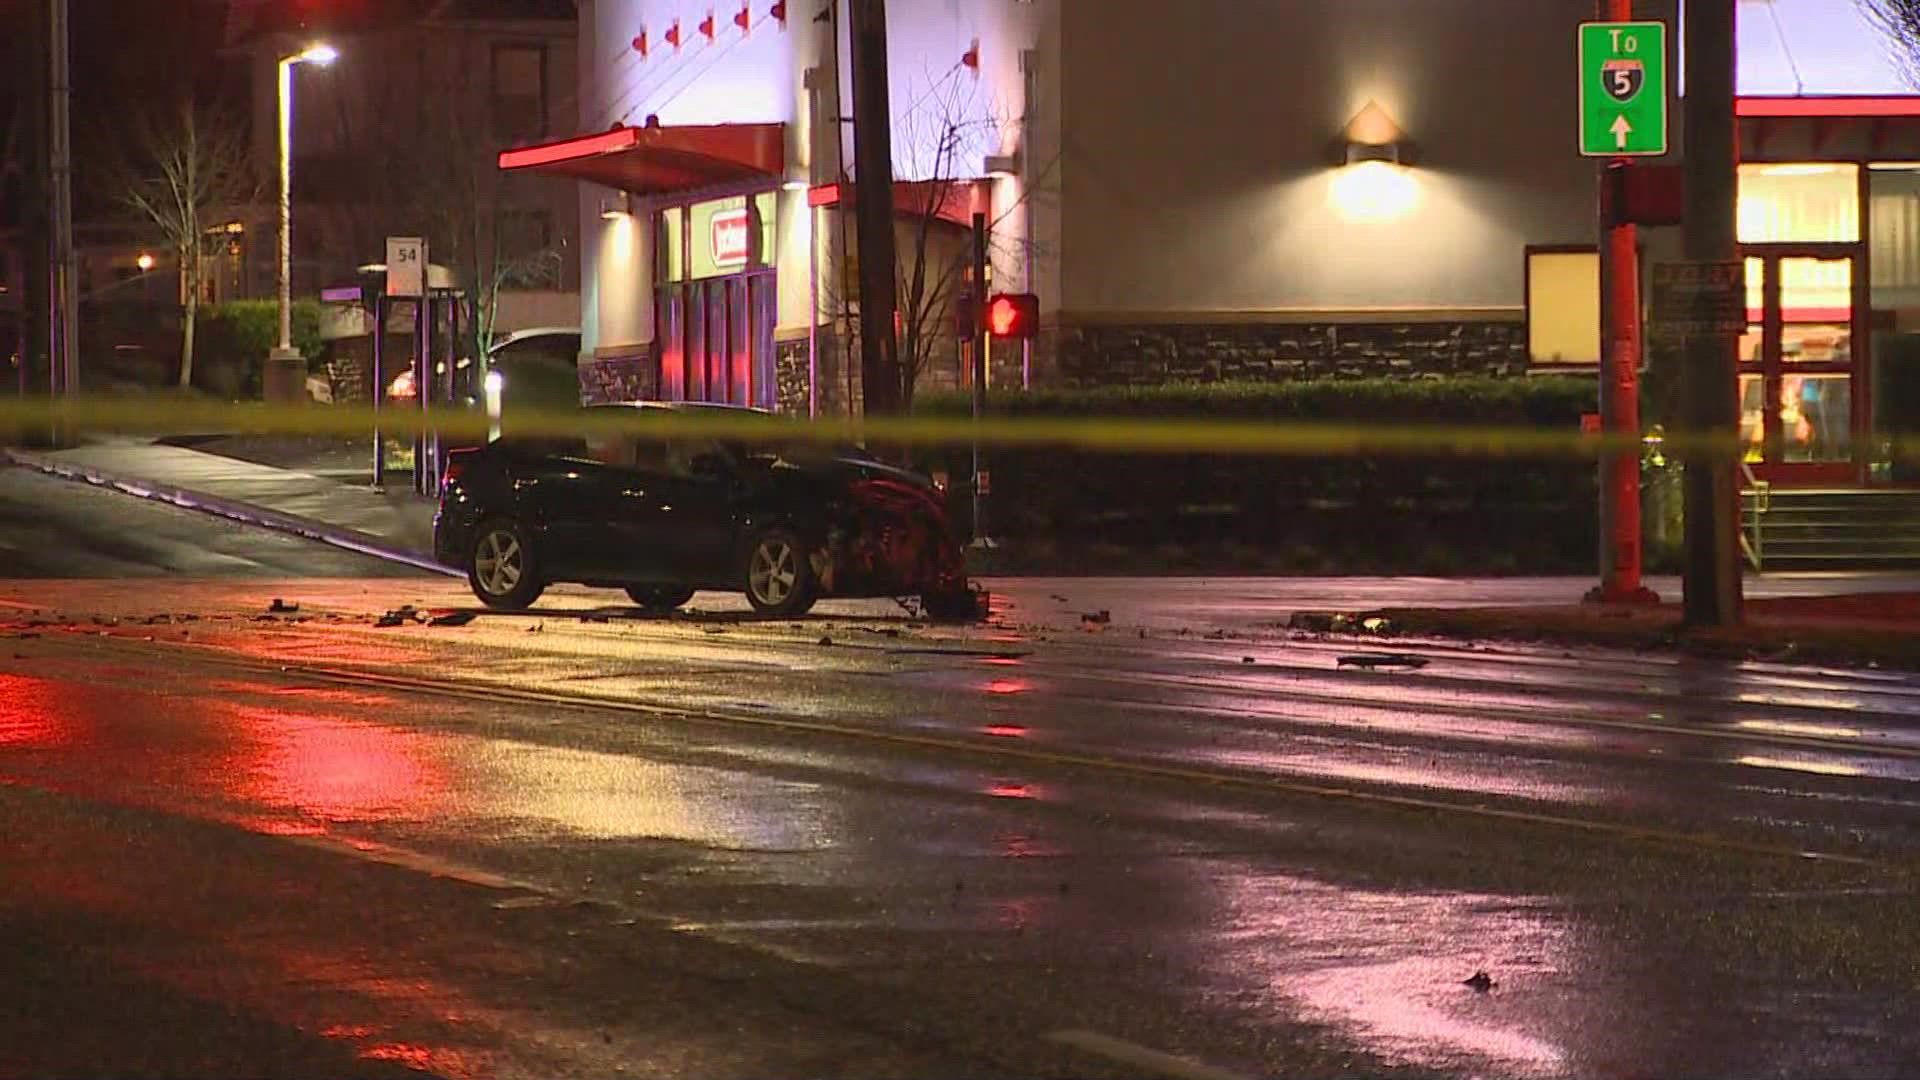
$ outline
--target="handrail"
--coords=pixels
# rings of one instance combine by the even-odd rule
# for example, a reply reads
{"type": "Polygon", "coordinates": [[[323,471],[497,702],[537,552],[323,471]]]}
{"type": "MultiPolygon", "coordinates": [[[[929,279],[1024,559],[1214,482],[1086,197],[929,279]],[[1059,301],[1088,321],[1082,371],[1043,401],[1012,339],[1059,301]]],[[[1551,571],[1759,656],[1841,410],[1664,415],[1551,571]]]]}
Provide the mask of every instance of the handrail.
{"type": "Polygon", "coordinates": [[[1750,538],[1744,529],[1741,534],[1741,547],[1749,563],[1757,573],[1763,569],[1764,556],[1762,520],[1770,508],[1770,484],[1758,478],[1749,462],[1741,461],[1740,467],[1744,485],[1753,493],[1754,509],[1750,538]]]}

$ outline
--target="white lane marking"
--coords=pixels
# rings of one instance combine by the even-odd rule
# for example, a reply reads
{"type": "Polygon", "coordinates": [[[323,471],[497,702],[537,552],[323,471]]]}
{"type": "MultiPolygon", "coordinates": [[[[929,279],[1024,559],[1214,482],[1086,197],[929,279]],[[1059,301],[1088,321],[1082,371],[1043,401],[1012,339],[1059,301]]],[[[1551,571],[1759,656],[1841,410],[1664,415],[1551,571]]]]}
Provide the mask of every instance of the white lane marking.
{"type": "Polygon", "coordinates": [[[776,943],[757,940],[745,935],[616,902],[606,902],[582,895],[574,895],[532,881],[504,876],[473,866],[415,850],[380,843],[322,835],[284,835],[249,831],[315,850],[402,869],[498,891],[519,891],[530,895],[501,900],[492,905],[498,910],[512,910],[579,902],[601,905],[631,923],[645,922],[676,932],[765,955],[788,963],[830,969],[846,967],[842,960],[807,952],[776,943]]]}
{"type": "Polygon", "coordinates": [[[1134,1068],[1179,1080],[1246,1080],[1238,1074],[1093,1031],[1076,1029],[1051,1032],[1045,1036],[1048,1041],[1078,1049],[1134,1068]]]}
{"type": "Polygon", "coordinates": [[[775,957],[793,964],[830,969],[845,968],[845,962],[837,958],[823,956],[772,942],[760,941],[735,933],[698,923],[678,923],[671,926],[671,930],[719,943],[746,949],[775,957]]]}
{"type": "Polygon", "coordinates": [[[505,891],[520,890],[545,896],[557,895],[552,890],[532,882],[511,878],[418,851],[365,841],[354,841],[326,835],[279,835],[265,834],[300,846],[370,862],[396,867],[494,890],[505,891]]]}

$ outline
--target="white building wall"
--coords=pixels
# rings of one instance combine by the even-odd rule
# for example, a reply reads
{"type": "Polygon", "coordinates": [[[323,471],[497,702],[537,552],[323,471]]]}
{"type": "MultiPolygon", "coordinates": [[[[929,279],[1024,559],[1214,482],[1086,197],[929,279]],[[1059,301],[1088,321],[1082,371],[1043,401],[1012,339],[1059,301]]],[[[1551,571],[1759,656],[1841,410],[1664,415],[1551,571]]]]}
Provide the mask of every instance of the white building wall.
{"type": "Polygon", "coordinates": [[[1593,14],[1592,0],[1188,0],[1176,14],[1155,0],[1105,0],[1098,4],[1066,4],[1063,28],[1064,131],[1072,153],[1064,184],[1065,307],[1074,315],[1145,317],[1232,312],[1276,314],[1421,309],[1519,310],[1523,302],[1523,249],[1529,243],[1592,243],[1596,164],[1576,154],[1575,25],[1593,14]],[[1410,200],[1396,214],[1355,213],[1330,155],[1346,125],[1369,101],[1377,102],[1417,146],[1416,164],[1399,180],[1410,200]]]}
{"type": "MultiPolygon", "coordinates": [[[[580,7],[582,131],[599,131],[618,123],[641,125],[656,117],[663,126],[732,123],[788,124],[786,181],[777,212],[779,323],[783,336],[802,331],[814,320],[813,266],[828,275],[842,254],[828,217],[808,208],[805,188],[834,181],[843,173],[835,137],[843,126],[834,118],[852,112],[844,3],[836,20],[815,21],[816,4],[793,2],[784,28],[770,16],[771,0],[749,0],[750,28],[744,36],[732,19],[739,6],[682,0],[584,0],[580,7]],[[716,36],[711,43],[696,28],[712,9],[716,36]],[[683,43],[677,51],[664,37],[677,18],[683,43]],[[809,90],[808,71],[822,70],[819,93],[809,90]],[[644,58],[631,44],[644,31],[649,52],[644,58]],[[818,223],[822,250],[812,252],[818,223]]],[[[1042,16],[1060,0],[891,0],[888,16],[896,170],[899,179],[982,176],[987,157],[1020,151],[1020,119],[1024,106],[1021,50],[1032,47],[1042,16]],[[964,151],[952,161],[938,161],[939,132],[951,122],[966,133],[964,151]],[[980,61],[977,73],[960,62],[978,40],[980,61]]],[[[651,339],[650,265],[627,250],[641,235],[634,225],[601,219],[600,208],[609,191],[581,184],[584,350],[607,355],[651,339]]],[[[997,223],[995,281],[1009,286],[1023,281],[1027,233],[1020,177],[1000,181],[995,199],[1013,210],[997,223]]],[[[851,173],[851,130],[846,128],[845,172],[851,173]]]]}

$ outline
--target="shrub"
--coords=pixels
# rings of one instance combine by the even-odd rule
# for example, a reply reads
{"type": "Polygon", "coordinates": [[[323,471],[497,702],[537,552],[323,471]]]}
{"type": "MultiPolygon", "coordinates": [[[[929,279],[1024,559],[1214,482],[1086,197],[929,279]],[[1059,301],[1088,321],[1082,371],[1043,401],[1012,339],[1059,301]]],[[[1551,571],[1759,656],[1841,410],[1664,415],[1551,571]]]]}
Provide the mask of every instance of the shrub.
{"type": "MultiPolygon", "coordinates": [[[[231,397],[250,397],[259,394],[265,361],[278,339],[278,309],[276,300],[241,300],[202,309],[196,331],[196,383],[216,393],[231,397]]],[[[312,364],[319,361],[325,344],[320,336],[320,304],[309,299],[294,302],[291,312],[293,346],[312,364]]]]}

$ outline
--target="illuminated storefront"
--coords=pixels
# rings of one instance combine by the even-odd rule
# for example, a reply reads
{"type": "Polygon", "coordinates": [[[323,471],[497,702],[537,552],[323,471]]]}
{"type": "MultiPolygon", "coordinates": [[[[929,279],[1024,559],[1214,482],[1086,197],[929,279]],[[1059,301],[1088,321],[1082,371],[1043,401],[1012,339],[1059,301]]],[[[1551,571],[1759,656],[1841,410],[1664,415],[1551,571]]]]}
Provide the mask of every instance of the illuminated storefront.
{"type": "MultiPolygon", "coordinates": [[[[1474,33],[1449,5],[1402,0],[1199,0],[1177,18],[1158,0],[889,0],[896,177],[904,191],[936,180],[956,183],[992,219],[994,287],[1040,295],[1042,334],[1009,377],[1072,385],[1227,379],[1497,375],[1593,370],[1599,355],[1595,161],[1577,156],[1571,48],[1584,7],[1525,0],[1475,0],[1502,34],[1474,33]]],[[[713,15],[671,0],[581,0],[581,137],[504,152],[500,164],[581,180],[584,363],[590,393],[722,401],[826,415],[857,409],[853,228],[835,192],[852,188],[844,3],[750,0],[713,15]]],[[[1739,6],[1741,184],[1738,232],[1749,264],[1749,331],[1740,342],[1743,415],[1755,471],[1780,483],[1862,483],[1890,478],[1880,444],[1920,392],[1920,326],[1920,109],[1884,36],[1844,0],[1774,0],[1739,6]]],[[[1681,0],[1636,0],[1637,16],[1669,22],[1676,71],[1686,44],[1681,0]]],[[[1646,228],[1644,265],[1679,258],[1679,229],[1646,228]]],[[[969,218],[943,213],[943,242],[969,218]]]]}
{"type": "Polygon", "coordinates": [[[1888,478],[1881,434],[1911,422],[1910,385],[1920,365],[1920,98],[1742,98],[1738,235],[1746,265],[1749,328],[1739,343],[1742,434],[1749,446],[1747,460],[1761,477],[1790,484],[1850,484],[1888,478]]]}

